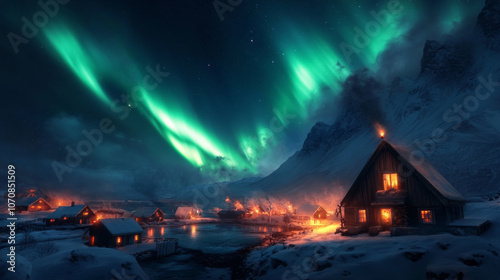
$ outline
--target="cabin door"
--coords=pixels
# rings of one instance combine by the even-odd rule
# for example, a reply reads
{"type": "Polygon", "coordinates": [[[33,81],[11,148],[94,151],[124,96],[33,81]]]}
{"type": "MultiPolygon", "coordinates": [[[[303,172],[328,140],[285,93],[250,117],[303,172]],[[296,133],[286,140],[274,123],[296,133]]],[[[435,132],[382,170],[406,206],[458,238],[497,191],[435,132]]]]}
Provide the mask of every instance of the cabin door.
{"type": "Polygon", "coordinates": [[[391,208],[381,208],[380,211],[380,219],[382,227],[388,229],[386,228],[390,228],[392,225],[392,212],[391,208]]]}

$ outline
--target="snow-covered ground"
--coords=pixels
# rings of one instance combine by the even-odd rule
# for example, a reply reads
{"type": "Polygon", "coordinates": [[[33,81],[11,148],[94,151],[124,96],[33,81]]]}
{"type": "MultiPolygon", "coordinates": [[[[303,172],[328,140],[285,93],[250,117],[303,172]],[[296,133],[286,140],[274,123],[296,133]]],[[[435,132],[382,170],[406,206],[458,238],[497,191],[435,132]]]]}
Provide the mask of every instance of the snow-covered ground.
{"type": "Polygon", "coordinates": [[[492,223],[491,228],[481,236],[456,236],[449,234],[444,234],[421,236],[407,236],[391,237],[386,231],[375,237],[364,234],[351,237],[345,237],[334,233],[335,225],[289,239],[286,243],[258,249],[253,251],[247,259],[247,263],[255,272],[256,279],[377,279],[500,279],[500,200],[486,202],[468,203],[465,208],[465,218],[488,218],[492,223]]]}
{"type": "MultiPolygon", "coordinates": [[[[0,279],[18,279],[43,280],[72,279],[76,280],[99,279],[150,279],[142,270],[133,256],[123,253],[118,250],[105,248],[89,247],[83,244],[81,230],[75,231],[44,231],[31,233],[39,241],[33,244],[16,246],[16,261],[15,274],[7,270],[8,264],[3,260],[0,267],[0,279]],[[76,236],[71,237],[70,232],[76,236]],[[51,239],[56,241],[43,241],[51,239]]],[[[8,252],[8,248],[5,248],[0,251],[2,261],[8,252]]]]}

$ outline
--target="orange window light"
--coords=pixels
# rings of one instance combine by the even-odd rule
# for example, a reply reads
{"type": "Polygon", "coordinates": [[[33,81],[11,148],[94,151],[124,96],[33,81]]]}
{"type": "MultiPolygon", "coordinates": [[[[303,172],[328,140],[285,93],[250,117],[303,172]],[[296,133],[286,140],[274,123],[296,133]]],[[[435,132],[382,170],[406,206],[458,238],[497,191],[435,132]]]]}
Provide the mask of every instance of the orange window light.
{"type": "Polygon", "coordinates": [[[421,210],[421,218],[423,223],[432,223],[432,211],[430,210],[421,210]]]}
{"type": "Polygon", "coordinates": [[[116,239],[117,244],[121,244],[121,237],[117,237],[117,241],[116,239]]]}
{"type": "Polygon", "coordinates": [[[139,240],[139,235],[135,235],[134,238],[135,242],[138,242],[139,240]]]}
{"type": "Polygon", "coordinates": [[[383,178],[384,190],[397,189],[398,189],[398,178],[397,173],[386,173],[388,174],[383,174],[383,178]]]}
{"type": "Polygon", "coordinates": [[[381,213],[382,217],[384,223],[389,223],[391,220],[391,209],[381,209],[381,213]]]}
{"type": "Polygon", "coordinates": [[[361,223],[365,223],[366,221],[366,210],[358,210],[358,215],[360,224],[361,223]]]}

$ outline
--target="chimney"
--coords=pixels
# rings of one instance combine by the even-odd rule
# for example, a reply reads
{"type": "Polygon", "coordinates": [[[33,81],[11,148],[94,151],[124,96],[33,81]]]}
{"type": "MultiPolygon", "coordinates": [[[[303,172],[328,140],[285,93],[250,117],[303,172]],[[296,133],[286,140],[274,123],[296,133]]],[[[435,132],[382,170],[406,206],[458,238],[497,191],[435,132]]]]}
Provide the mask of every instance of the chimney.
{"type": "Polygon", "coordinates": [[[72,208],[75,204],[75,202],[73,200],[71,203],[72,208]]]}

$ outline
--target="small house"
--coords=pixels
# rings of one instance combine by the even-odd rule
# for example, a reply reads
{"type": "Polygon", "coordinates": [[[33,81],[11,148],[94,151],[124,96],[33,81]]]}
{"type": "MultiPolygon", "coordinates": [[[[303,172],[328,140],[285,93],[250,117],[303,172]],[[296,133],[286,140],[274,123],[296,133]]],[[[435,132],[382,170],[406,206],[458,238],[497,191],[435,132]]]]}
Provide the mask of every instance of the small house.
{"type": "Polygon", "coordinates": [[[346,228],[352,233],[363,232],[375,227],[381,230],[391,229],[391,233],[397,230],[410,230],[414,233],[429,233],[445,229],[450,223],[464,217],[463,209],[465,202],[464,198],[437,170],[432,167],[428,161],[422,158],[415,159],[410,152],[401,147],[391,145],[386,140],[382,140],[363,168],[340,204],[344,209],[344,216],[343,221],[346,228]]]}
{"type": "Polygon", "coordinates": [[[124,246],[134,244],[141,243],[143,230],[141,226],[132,218],[120,218],[116,219],[100,219],[89,228],[89,246],[109,247],[111,248],[124,246]]]}
{"type": "Polygon", "coordinates": [[[24,197],[16,201],[15,211],[19,212],[26,211],[46,211],[51,209],[51,207],[48,202],[44,199],[40,197],[24,197]]]}
{"type": "Polygon", "coordinates": [[[149,207],[144,207],[146,208],[141,208],[136,211],[132,216],[136,221],[137,222],[155,222],[162,221],[164,217],[164,213],[159,208],[149,207]]]}
{"type": "Polygon", "coordinates": [[[72,202],[71,206],[62,206],[58,207],[55,211],[48,215],[44,220],[47,226],[58,225],[66,225],[87,224],[91,224],[97,219],[95,214],[88,205],[76,205],[72,202]]]}
{"type": "Polygon", "coordinates": [[[304,223],[311,224],[309,223],[317,224],[321,224],[323,220],[327,220],[328,214],[327,212],[322,206],[318,205],[304,204],[302,205],[296,209],[294,214],[292,216],[292,220],[297,221],[295,222],[306,224],[304,223]]]}
{"type": "Polygon", "coordinates": [[[175,218],[178,219],[189,219],[199,217],[200,212],[196,209],[193,207],[178,207],[175,213],[175,218]]]}

